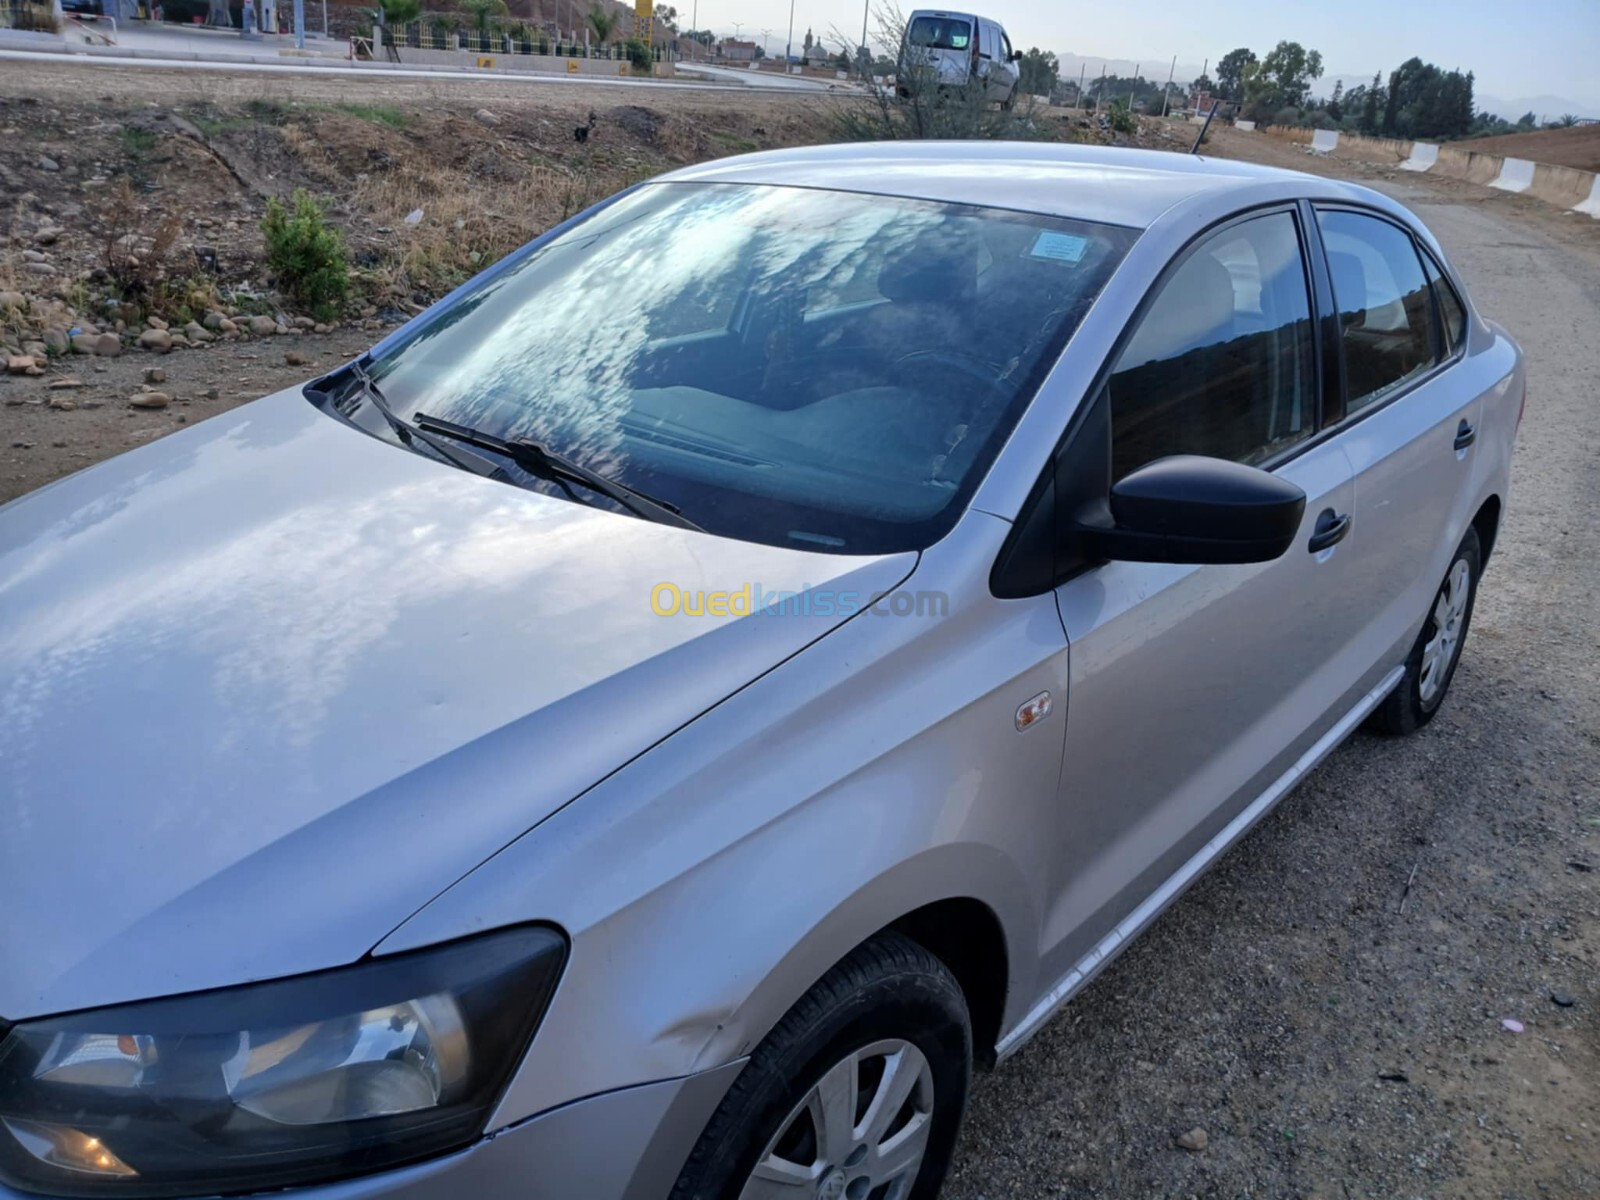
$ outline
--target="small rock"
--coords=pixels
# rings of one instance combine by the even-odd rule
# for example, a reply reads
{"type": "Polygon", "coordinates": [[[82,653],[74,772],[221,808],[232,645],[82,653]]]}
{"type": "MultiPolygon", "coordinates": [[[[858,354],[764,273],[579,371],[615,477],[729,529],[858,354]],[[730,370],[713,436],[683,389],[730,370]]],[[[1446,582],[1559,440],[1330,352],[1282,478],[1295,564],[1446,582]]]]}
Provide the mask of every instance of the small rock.
{"type": "Polygon", "coordinates": [[[118,356],[122,351],[122,342],[119,334],[108,332],[103,332],[94,339],[94,346],[92,353],[99,356],[108,357],[118,356]]]}
{"type": "Polygon", "coordinates": [[[23,258],[24,262],[47,262],[49,257],[40,251],[26,248],[23,252],[23,258]]]}
{"type": "Polygon", "coordinates": [[[8,310],[12,309],[23,310],[27,308],[27,299],[23,293],[12,291],[0,291],[0,310],[8,310]]]}
{"type": "Polygon", "coordinates": [[[285,363],[289,366],[305,366],[310,364],[312,360],[305,355],[298,352],[292,352],[285,353],[285,363]]]}
{"type": "Polygon", "coordinates": [[[146,369],[144,373],[144,382],[147,384],[153,384],[165,382],[167,378],[167,373],[165,369],[160,367],[152,367],[146,369]]]}
{"type": "Polygon", "coordinates": [[[37,363],[41,363],[48,358],[48,347],[43,341],[29,340],[24,343],[22,353],[35,359],[37,363]]]}
{"type": "Polygon", "coordinates": [[[33,443],[19,439],[15,439],[10,442],[10,447],[14,449],[28,449],[32,448],[33,443]]]}
{"type": "Polygon", "coordinates": [[[313,328],[313,332],[319,334],[326,334],[332,331],[333,326],[323,323],[316,323],[313,328]]]}
{"type": "Polygon", "coordinates": [[[1174,1138],[1174,1144],[1179,1148],[1194,1153],[1204,1152],[1208,1145],[1208,1135],[1204,1129],[1196,1127],[1174,1138]]]}
{"type": "Polygon", "coordinates": [[[36,167],[40,170],[48,172],[55,172],[60,170],[60,164],[47,156],[41,155],[36,162],[36,167]]]}
{"type": "Polygon", "coordinates": [[[304,330],[314,328],[316,322],[310,318],[303,316],[294,317],[292,323],[295,328],[304,330]]]}
{"type": "Polygon", "coordinates": [[[68,377],[57,378],[48,384],[49,391],[63,391],[79,389],[85,386],[81,380],[76,377],[68,377]]]}
{"type": "Polygon", "coordinates": [[[224,317],[217,326],[217,332],[224,334],[234,334],[238,332],[238,327],[236,323],[230,319],[224,317]]]}
{"type": "Polygon", "coordinates": [[[1552,992],[1550,997],[1553,1003],[1560,1007],[1567,1008],[1572,1007],[1575,1003],[1573,997],[1568,994],[1559,992],[1552,992]]]}
{"type": "Polygon", "coordinates": [[[171,327],[168,322],[161,318],[156,316],[151,316],[147,318],[146,324],[151,328],[157,330],[167,330],[171,327]]]}
{"type": "Polygon", "coordinates": [[[163,329],[151,328],[141,333],[137,341],[140,347],[160,353],[169,352],[173,345],[173,336],[163,329]]]}
{"type": "Polygon", "coordinates": [[[197,323],[192,323],[184,328],[183,335],[189,342],[197,344],[209,343],[216,340],[216,334],[209,331],[197,323]]]}
{"type": "Polygon", "coordinates": [[[204,328],[213,331],[219,330],[226,319],[225,314],[212,309],[205,314],[201,323],[204,328]]]}
{"type": "Polygon", "coordinates": [[[249,332],[256,336],[270,336],[276,333],[278,329],[277,322],[271,317],[263,315],[258,315],[250,318],[248,325],[249,332]]]}
{"type": "Polygon", "coordinates": [[[418,225],[423,219],[425,214],[423,208],[418,208],[408,213],[403,219],[403,223],[407,225],[418,225]]]}
{"type": "Polygon", "coordinates": [[[146,391],[133,394],[128,404],[133,408],[150,410],[166,408],[170,402],[170,397],[165,393],[158,391],[146,391]]]}
{"type": "Polygon", "coordinates": [[[35,366],[34,358],[30,355],[17,355],[7,357],[7,373],[15,375],[23,375],[35,366]]]}
{"type": "Polygon", "coordinates": [[[489,110],[485,109],[480,109],[474,115],[475,119],[482,124],[492,127],[497,126],[501,124],[502,118],[489,110]]]}
{"type": "Polygon", "coordinates": [[[42,340],[48,354],[65,354],[71,347],[71,340],[66,330],[59,327],[49,327],[43,333],[42,340]]]}
{"type": "Polygon", "coordinates": [[[1503,1018],[1500,1023],[1502,1028],[1508,1032],[1515,1034],[1523,1033],[1525,1028],[1522,1022],[1512,1018],[1503,1018]]]}
{"type": "Polygon", "coordinates": [[[73,411],[77,407],[74,401],[65,395],[50,397],[48,406],[52,409],[60,411],[73,411]]]}
{"type": "Polygon", "coordinates": [[[62,230],[57,227],[45,226],[36,231],[33,239],[36,244],[46,246],[54,244],[59,238],[62,230]]]}
{"type": "Polygon", "coordinates": [[[45,276],[55,275],[55,267],[45,262],[24,262],[23,267],[24,271],[31,274],[45,276]]]}

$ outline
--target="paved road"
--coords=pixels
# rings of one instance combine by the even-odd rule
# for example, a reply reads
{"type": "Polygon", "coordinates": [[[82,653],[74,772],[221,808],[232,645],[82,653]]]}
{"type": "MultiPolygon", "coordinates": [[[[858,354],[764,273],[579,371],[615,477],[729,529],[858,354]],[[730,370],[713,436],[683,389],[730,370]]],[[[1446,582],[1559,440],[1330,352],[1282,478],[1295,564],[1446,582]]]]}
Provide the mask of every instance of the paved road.
{"type": "Polygon", "coordinates": [[[1594,1197],[1600,1194],[1600,731],[1600,455],[1596,454],[1600,373],[1600,229],[1477,190],[1385,183],[1437,231],[1484,311],[1512,329],[1529,354],[1529,403],[1518,446],[1512,501],[1450,698],[1434,724],[1408,740],[1357,735],[1027,1047],[978,1086],[946,1200],[1026,1200],[1033,1197],[1594,1197]],[[1174,1148],[1173,1137],[1198,1125],[1210,1136],[1203,1154],[1174,1148]],[[1521,1019],[1525,1034],[1504,1031],[1501,1017],[1521,1019]],[[1569,1009],[1551,1003],[1552,991],[1576,1001],[1569,1009]]]}

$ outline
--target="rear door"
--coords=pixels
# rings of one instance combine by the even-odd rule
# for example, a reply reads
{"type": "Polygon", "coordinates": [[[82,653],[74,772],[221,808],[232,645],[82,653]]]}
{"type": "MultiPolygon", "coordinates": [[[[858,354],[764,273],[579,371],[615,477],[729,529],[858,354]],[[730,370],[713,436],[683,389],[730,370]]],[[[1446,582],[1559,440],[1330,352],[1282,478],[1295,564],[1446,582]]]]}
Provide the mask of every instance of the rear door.
{"type": "Polygon", "coordinates": [[[1053,858],[1061,870],[1046,931],[1046,969],[1062,975],[1318,741],[1347,710],[1361,665],[1340,652],[1362,621],[1363,602],[1342,545],[1312,540],[1350,516],[1355,497],[1350,464],[1337,440],[1318,437],[1323,350],[1311,300],[1304,212],[1291,205],[1244,218],[1205,236],[1167,273],[1118,357],[1106,388],[1113,479],[1166,454],[1201,454],[1258,465],[1297,484],[1308,496],[1301,532],[1292,548],[1274,562],[1240,566],[1196,566],[1111,562],[1092,567],[1056,588],[1059,611],[1069,643],[1071,680],[1062,781],[1063,841],[1053,858]]]}
{"type": "Polygon", "coordinates": [[[1461,384],[1466,372],[1451,370],[1462,355],[1464,309],[1437,268],[1403,225],[1369,210],[1325,207],[1315,213],[1338,311],[1344,388],[1341,440],[1350,456],[1356,484],[1356,512],[1347,550],[1363,600],[1364,623],[1358,637],[1373,679],[1404,659],[1421,626],[1451,554],[1471,517],[1473,461],[1483,398],[1461,384]]]}

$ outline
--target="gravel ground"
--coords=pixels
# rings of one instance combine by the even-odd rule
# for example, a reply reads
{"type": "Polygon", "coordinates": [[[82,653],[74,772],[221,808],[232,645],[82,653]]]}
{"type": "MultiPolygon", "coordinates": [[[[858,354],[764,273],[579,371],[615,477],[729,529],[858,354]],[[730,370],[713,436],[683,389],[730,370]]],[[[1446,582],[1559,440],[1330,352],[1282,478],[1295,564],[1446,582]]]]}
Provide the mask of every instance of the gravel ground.
{"type": "MultiPolygon", "coordinates": [[[[1396,180],[1393,173],[1334,163],[1316,168],[1354,174],[1411,204],[1442,240],[1483,311],[1512,329],[1529,355],[1529,403],[1519,439],[1512,499],[1449,699],[1435,722],[1408,740],[1357,734],[1029,1045],[978,1084],[946,1200],[1046,1197],[1600,1197],[1600,616],[1600,473],[1593,435],[1600,352],[1600,226],[1462,186],[1396,180]],[[1196,1127],[1208,1134],[1203,1152],[1180,1150],[1173,1139],[1196,1127]],[[1522,1035],[1501,1028],[1506,1017],[1524,1023],[1522,1035]]],[[[1283,149],[1285,165],[1307,166],[1304,155],[1283,149]]]]}

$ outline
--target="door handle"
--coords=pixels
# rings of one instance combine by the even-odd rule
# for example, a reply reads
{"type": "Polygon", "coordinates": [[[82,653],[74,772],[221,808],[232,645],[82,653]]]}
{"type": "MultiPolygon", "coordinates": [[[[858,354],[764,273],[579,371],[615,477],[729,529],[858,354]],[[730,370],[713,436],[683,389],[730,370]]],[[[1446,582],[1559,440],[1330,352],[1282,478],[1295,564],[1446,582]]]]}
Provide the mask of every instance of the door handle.
{"type": "Polygon", "coordinates": [[[1472,445],[1475,440],[1476,434],[1475,427],[1463,418],[1459,422],[1454,441],[1454,447],[1455,451],[1461,451],[1472,445]]]}
{"type": "Polygon", "coordinates": [[[1350,514],[1336,514],[1332,507],[1322,511],[1318,516],[1313,534],[1309,541],[1308,550],[1314,554],[1330,548],[1342,540],[1348,534],[1351,524],[1350,514]]]}

